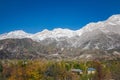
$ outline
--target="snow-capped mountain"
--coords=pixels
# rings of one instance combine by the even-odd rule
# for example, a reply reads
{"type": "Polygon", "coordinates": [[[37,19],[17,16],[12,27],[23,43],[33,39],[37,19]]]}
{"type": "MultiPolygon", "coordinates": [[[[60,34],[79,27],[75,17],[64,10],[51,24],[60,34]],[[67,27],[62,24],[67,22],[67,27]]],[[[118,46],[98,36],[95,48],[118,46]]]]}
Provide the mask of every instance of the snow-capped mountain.
{"type": "Polygon", "coordinates": [[[0,40],[5,39],[14,38],[18,39],[16,38],[20,39],[25,38],[29,38],[33,35],[31,34],[29,34],[25,32],[22,30],[18,30],[16,31],[11,31],[11,32],[0,35],[0,40]]]}
{"type": "Polygon", "coordinates": [[[77,30],[63,29],[59,28],[52,30],[51,31],[46,29],[40,32],[34,34],[30,34],[23,31],[22,30],[14,31],[0,35],[0,40],[12,38],[12,39],[16,38],[15,39],[29,38],[33,40],[38,42],[42,42],[42,44],[53,44],[53,43],[57,45],[58,46],[65,47],[63,46],[69,47],[67,46],[72,47],[79,47],[85,49],[93,48],[98,49],[111,49],[120,47],[120,42],[119,44],[120,37],[120,14],[116,14],[118,15],[114,15],[108,18],[107,20],[103,21],[96,22],[92,22],[88,24],[79,30],[77,30]],[[116,44],[117,42],[118,44],[116,44]]]}
{"type": "Polygon", "coordinates": [[[22,30],[12,31],[8,33],[2,34],[0,36],[0,59],[7,58],[21,58],[41,58],[41,57],[49,59],[61,59],[65,58],[72,59],[95,59],[113,59],[120,58],[120,15],[118,14],[119,15],[114,15],[107,19],[108,20],[96,22],[92,22],[88,24],[79,30],[75,30],[65,29],[58,28],[53,30],[48,30],[46,29],[40,32],[34,34],[30,34],[23,31],[22,30]]]}
{"type": "Polygon", "coordinates": [[[52,38],[57,40],[59,38],[65,37],[69,38],[74,36],[77,35],[76,32],[68,29],[64,29],[59,28],[55,29],[51,31],[50,31],[46,29],[41,32],[39,32],[35,34],[31,37],[33,40],[37,40],[37,41],[46,39],[47,38],[52,38]]]}
{"type": "Polygon", "coordinates": [[[15,38],[20,38],[18,39],[23,38],[32,38],[34,41],[34,39],[38,41],[41,40],[43,40],[47,38],[55,38],[68,37],[68,38],[76,36],[80,36],[84,33],[89,32],[93,32],[91,31],[96,30],[98,29],[106,33],[108,32],[112,32],[119,33],[120,35],[120,15],[118,14],[119,15],[114,15],[109,18],[105,21],[101,21],[94,23],[96,22],[92,22],[83,27],[82,29],[78,30],[74,31],[76,30],[71,30],[67,29],[57,28],[51,31],[50,31],[46,29],[40,32],[34,34],[30,34],[23,31],[22,30],[12,31],[11,32],[0,35],[0,39],[15,38]]]}
{"type": "Polygon", "coordinates": [[[78,30],[78,33],[81,32],[79,33],[83,32],[82,33],[88,32],[92,32],[94,30],[98,29],[102,31],[108,33],[106,32],[111,32],[120,33],[120,14],[116,15],[114,15],[108,18],[107,20],[103,21],[96,22],[92,22],[83,27],[82,29],[78,30]]]}

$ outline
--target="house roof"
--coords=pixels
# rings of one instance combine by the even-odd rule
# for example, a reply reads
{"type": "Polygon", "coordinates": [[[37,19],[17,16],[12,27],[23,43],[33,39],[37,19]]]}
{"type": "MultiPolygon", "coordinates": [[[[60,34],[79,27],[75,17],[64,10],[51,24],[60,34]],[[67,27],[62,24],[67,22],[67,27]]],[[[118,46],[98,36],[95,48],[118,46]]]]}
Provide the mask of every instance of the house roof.
{"type": "Polygon", "coordinates": [[[95,71],[97,69],[93,68],[88,68],[88,71],[95,71]]]}
{"type": "Polygon", "coordinates": [[[82,72],[82,70],[80,69],[71,69],[71,71],[76,72],[82,72]]]}

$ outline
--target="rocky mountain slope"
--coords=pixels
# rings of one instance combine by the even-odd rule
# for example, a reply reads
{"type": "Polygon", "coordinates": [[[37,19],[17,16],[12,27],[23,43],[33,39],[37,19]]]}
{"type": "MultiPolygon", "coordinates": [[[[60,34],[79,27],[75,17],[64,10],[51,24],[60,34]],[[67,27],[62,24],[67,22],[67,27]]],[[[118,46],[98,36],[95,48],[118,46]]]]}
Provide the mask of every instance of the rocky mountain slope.
{"type": "Polygon", "coordinates": [[[107,59],[119,58],[120,56],[120,51],[119,53],[120,47],[120,15],[118,14],[119,15],[114,15],[104,21],[101,21],[94,23],[93,22],[88,24],[81,29],[75,31],[67,29],[60,29],[62,28],[55,29],[51,31],[47,30],[42,30],[44,31],[33,34],[30,34],[23,31],[22,30],[14,31],[0,35],[0,51],[1,57],[0,55],[1,60],[3,58],[37,58],[35,57],[42,58],[40,57],[49,59],[55,57],[53,58],[60,59],[70,59],[68,58],[75,59],[96,59],[109,58],[107,59]]]}

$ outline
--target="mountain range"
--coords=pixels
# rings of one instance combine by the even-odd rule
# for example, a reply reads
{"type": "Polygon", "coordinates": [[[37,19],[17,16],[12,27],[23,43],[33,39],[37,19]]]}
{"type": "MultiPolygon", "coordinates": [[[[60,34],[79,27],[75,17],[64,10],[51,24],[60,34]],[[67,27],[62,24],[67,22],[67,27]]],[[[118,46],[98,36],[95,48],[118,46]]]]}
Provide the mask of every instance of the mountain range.
{"type": "Polygon", "coordinates": [[[79,59],[83,60],[104,59],[115,59],[120,58],[120,14],[116,14],[118,15],[113,15],[106,20],[105,21],[93,22],[92,22],[88,24],[82,28],[78,30],[74,30],[57,28],[51,31],[46,29],[40,32],[33,34],[27,33],[22,30],[10,31],[12,32],[1,34],[0,37],[0,59],[21,59],[25,58],[32,59],[38,58],[51,59],[79,59]]]}

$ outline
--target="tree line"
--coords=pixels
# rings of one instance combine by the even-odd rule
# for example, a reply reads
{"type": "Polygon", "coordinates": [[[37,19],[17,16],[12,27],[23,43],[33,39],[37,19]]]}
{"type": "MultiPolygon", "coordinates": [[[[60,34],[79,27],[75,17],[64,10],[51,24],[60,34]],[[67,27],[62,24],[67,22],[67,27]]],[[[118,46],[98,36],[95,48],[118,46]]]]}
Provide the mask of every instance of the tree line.
{"type": "Polygon", "coordinates": [[[0,80],[111,80],[111,79],[115,80],[119,80],[120,78],[120,62],[119,60],[107,61],[89,61],[85,62],[79,61],[61,61],[56,61],[38,60],[1,60],[0,63],[0,80]],[[80,69],[84,72],[82,74],[74,73],[70,70],[72,69],[80,69]],[[95,69],[95,74],[88,74],[87,71],[87,69],[90,67],[95,69]]]}

